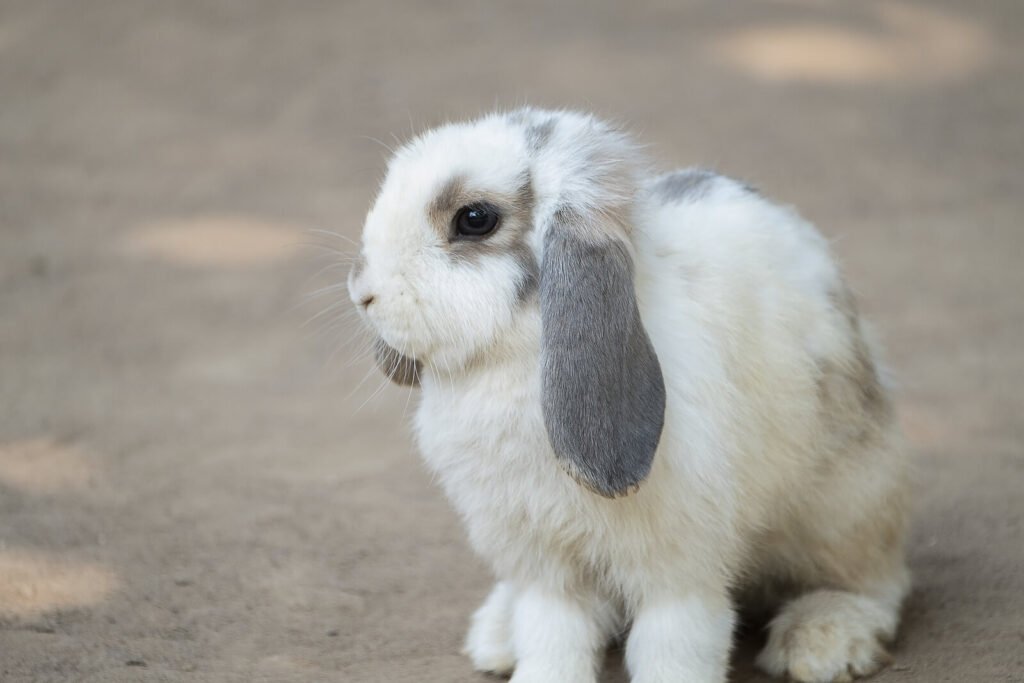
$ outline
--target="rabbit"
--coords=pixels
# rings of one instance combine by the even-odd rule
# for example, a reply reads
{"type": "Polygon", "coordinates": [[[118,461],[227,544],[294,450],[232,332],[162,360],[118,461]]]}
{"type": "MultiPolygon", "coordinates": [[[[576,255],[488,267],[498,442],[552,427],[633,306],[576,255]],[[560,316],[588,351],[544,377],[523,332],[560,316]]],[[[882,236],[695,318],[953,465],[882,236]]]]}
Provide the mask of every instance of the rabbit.
{"type": "Polygon", "coordinates": [[[493,590],[472,618],[464,650],[477,670],[512,676],[512,683],[595,683],[605,645],[628,632],[624,659],[633,683],[725,682],[738,608],[754,603],[775,612],[757,665],[768,673],[810,683],[848,681],[884,666],[910,581],[903,550],[907,524],[907,470],[887,377],[867,328],[822,235],[800,216],[740,182],[697,167],[659,175],[625,130],[586,113],[525,108],[440,127],[418,136],[395,153],[364,225],[360,251],[347,282],[351,299],[376,338],[376,358],[387,377],[421,389],[413,430],[422,458],[464,523],[471,545],[497,576],[493,590]]]}

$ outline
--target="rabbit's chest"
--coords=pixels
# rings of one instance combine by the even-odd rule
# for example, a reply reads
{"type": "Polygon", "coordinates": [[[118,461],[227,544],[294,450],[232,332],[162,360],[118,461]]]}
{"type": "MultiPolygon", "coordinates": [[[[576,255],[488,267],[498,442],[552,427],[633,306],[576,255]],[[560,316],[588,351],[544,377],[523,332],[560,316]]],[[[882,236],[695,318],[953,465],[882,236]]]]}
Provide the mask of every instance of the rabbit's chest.
{"type": "Polygon", "coordinates": [[[562,469],[548,441],[540,408],[539,389],[534,393],[529,386],[506,388],[498,403],[488,391],[465,391],[454,394],[425,392],[417,417],[417,435],[423,458],[465,523],[472,543],[478,552],[499,561],[497,554],[527,554],[537,550],[567,552],[579,545],[582,538],[594,537],[594,530],[588,528],[589,515],[581,514],[586,494],[562,469]]]}

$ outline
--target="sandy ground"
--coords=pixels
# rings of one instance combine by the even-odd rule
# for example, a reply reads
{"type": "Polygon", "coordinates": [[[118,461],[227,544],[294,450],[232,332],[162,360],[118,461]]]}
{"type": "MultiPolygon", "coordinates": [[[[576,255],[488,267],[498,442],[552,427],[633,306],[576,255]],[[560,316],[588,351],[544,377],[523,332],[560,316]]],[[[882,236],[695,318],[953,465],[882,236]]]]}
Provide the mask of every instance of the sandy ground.
{"type": "MultiPolygon", "coordinates": [[[[1,0],[0,5],[0,678],[4,681],[486,681],[457,653],[468,615],[488,589],[488,571],[469,553],[455,517],[419,465],[403,420],[417,397],[380,383],[340,306],[303,325],[342,296],[303,301],[303,294],[341,279],[330,247],[350,247],[313,229],[355,237],[383,167],[384,147],[422,126],[517,102],[584,107],[629,122],[665,165],[710,163],[802,208],[831,238],[889,348],[910,447],[918,461],[918,508],[910,552],[916,580],[893,665],[877,681],[1024,681],[1024,226],[1024,10],[1019,0],[836,3],[820,0],[737,3],[508,3],[501,8],[473,3],[153,2],[1,0]]],[[[750,665],[760,635],[753,633],[736,650],[734,681],[761,681],[750,665]]],[[[625,681],[619,656],[612,654],[603,681],[625,681]]]]}

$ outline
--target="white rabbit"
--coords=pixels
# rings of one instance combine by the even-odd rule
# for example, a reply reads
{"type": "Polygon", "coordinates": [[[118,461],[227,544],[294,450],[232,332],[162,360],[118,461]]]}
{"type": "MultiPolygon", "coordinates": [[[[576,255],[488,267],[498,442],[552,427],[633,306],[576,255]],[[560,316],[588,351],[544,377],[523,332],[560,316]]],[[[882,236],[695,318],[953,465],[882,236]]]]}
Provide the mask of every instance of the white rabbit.
{"type": "Polygon", "coordinates": [[[765,671],[807,682],[845,681],[883,666],[909,583],[904,561],[906,472],[888,392],[850,294],[822,236],[809,224],[740,183],[699,169],[652,176],[639,150],[624,133],[586,114],[526,109],[439,128],[418,137],[396,153],[365,225],[360,263],[349,276],[350,295],[378,337],[378,359],[389,377],[423,387],[414,427],[424,458],[467,527],[472,546],[493,568],[499,583],[473,618],[465,650],[479,670],[513,674],[512,683],[594,683],[604,644],[630,627],[625,661],[634,683],[720,683],[726,680],[736,605],[753,596],[779,609],[758,662],[765,671]]]}

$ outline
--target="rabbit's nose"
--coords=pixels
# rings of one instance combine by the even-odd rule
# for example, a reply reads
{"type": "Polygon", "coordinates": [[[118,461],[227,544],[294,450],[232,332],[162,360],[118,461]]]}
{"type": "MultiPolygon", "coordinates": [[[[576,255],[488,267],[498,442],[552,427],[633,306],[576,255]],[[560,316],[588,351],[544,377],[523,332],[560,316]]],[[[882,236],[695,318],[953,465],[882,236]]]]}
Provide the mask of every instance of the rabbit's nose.
{"type": "Polygon", "coordinates": [[[372,286],[367,280],[365,272],[365,263],[361,261],[349,272],[348,283],[350,298],[354,304],[365,310],[375,301],[375,295],[371,290],[372,286]]]}
{"type": "Polygon", "coordinates": [[[376,298],[375,294],[361,282],[355,281],[350,284],[350,297],[353,303],[363,310],[368,309],[374,302],[376,298]]]}

